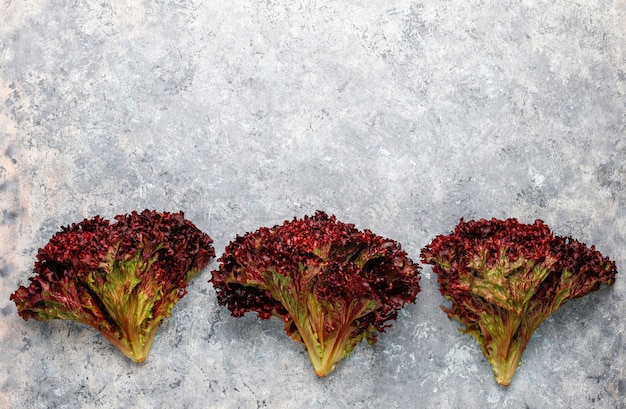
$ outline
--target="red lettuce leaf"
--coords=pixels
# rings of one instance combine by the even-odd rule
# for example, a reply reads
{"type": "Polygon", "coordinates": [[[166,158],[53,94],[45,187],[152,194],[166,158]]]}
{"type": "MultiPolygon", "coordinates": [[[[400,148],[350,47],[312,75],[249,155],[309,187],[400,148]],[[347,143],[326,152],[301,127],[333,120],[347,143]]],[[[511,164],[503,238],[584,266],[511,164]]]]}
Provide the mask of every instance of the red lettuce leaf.
{"type": "Polygon", "coordinates": [[[17,305],[19,314],[26,320],[32,318],[40,320],[67,319],[87,324],[99,331],[133,361],[141,362],[146,359],[157,329],[163,319],[169,316],[175,303],[186,294],[186,285],[215,255],[211,238],[196,228],[182,213],[159,213],[145,209],[142,213],[115,216],[116,222],[112,224],[98,216],[64,227],[38,252],[30,285],[26,287],[22,286],[10,297],[17,305]]]}
{"type": "Polygon", "coordinates": [[[603,284],[610,286],[614,283],[616,271],[615,263],[603,256],[595,249],[568,237],[555,236],[546,224],[539,220],[532,224],[521,224],[515,219],[500,220],[496,219],[466,222],[462,220],[451,234],[438,236],[420,252],[422,261],[433,265],[433,271],[438,274],[441,294],[453,302],[450,308],[441,307],[448,315],[464,324],[463,331],[470,334],[478,341],[485,356],[493,366],[496,382],[508,386],[517,368],[519,361],[528,341],[541,322],[566,302],[596,290],[603,284]]]}
{"type": "Polygon", "coordinates": [[[409,259],[397,242],[377,236],[368,230],[359,231],[353,225],[340,222],[319,210],[314,216],[297,219],[269,228],[264,227],[254,232],[238,237],[228,245],[219,261],[219,269],[212,272],[211,282],[216,290],[219,304],[228,306],[234,316],[241,316],[247,312],[256,312],[262,320],[275,315],[285,322],[285,330],[297,341],[304,344],[318,376],[327,376],[339,361],[350,353],[358,342],[364,339],[374,345],[378,332],[383,332],[397,316],[399,310],[407,303],[414,302],[419,289],[419,267],[409,259]]]}

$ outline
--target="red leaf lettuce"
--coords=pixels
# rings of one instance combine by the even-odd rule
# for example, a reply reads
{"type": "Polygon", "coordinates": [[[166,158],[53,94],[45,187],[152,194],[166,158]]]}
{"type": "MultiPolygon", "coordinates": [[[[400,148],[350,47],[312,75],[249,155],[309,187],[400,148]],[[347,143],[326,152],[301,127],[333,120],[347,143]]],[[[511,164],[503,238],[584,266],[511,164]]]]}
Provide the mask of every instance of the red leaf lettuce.
{"type": "Polygon", "coordinates": [[[377,236],[368,230],[360,231],[350,224],[342,223],[319,210],[314,216],[286,221],[283,225],[260,229],[237,238],[229,244],[219,261],[219,269],[213,272],[211,281],[216,290],[219,304],[228,306],[234,316],[241,316],[247,312],[256,312],[262,320],[275,315],[284,321],[286,332],[295,340],[304,345],[318,376],[326,376],[334,369],[337,363],[351,352],[358,342],[364,339],[373,345],[377,339],[377,333],[390,326],[389,321],[396,319],[399,310],[407,303],[414,301],[419,290],[419,267],[411,261],[395,241],[377,236]]]}
{"type": "Polygon", "coordinates": [[[61,229],[38,253],[30,286],[21,286],[10,298],[16,303],[19,313],[25,320],[32,318],[39,320],[66,319],[86,324],[96,329],[133,361],[141,362],[146,359],[158,327],[164,318],[168,317],[175,303],[186,294],[187,283],[215,256],[211,238],[199,230],[180,213],[159,213],[145,209],[142,213],[133,212],[129,215],[118,215],[114,224],[97,216],[61,229]]]}
{"type": "Polygon", "coordinates": [[[532,224],[521,224],[515,219],[499,220],[495,219],[464,222],[463,219],[451,234],[438,236],[428,245],[422,249],[421,256],[422,261],[433,265],[433,271],[438,274],[441,294],[453,302],[450,308],[441,307],[448,315],[464,324],[463,332],[471,334],[478,342],[485,356],[494,368],[496,382],[508,386],[516,370],[522,354],[531,336],[541,322],[567,301],[587,294],[598,289],[601,284],[613,285],[616,272],[615,263],[604,257],[593,247],[589,247],[569,237],[555,236],[546,224],[539,220],[532,224]]]}

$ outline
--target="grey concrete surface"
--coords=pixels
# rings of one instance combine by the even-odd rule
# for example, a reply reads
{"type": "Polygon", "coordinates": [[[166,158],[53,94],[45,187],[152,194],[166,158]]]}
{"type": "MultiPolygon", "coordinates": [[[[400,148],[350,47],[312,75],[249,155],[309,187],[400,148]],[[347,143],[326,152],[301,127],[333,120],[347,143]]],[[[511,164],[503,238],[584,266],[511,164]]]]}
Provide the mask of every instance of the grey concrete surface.
{"type": "Polygon", "coordinates": [[[214,239],[218,256],[235,235],[320,210],[400,242],[416,262],[421,248],[437,234],[448,233],[461,218],[516,217],[525,223],[541,218],[560,235],[572,235],[617,261],[618,272],[626,268],[626,4],[625,0],[551,1],[268,0],[214,1],[88,1],[0,0],[0,408],[626,408],[626,288],[621,273],[614,286],[568,304],[542,324],[529,344],[510,388],[497,386],[477,344],[442,313],[435,274],[424,266],[418,302],[407,307],[374,348],[362,344],[326,379],[317,379],[302,348],[284,334],[280,321],[260,322],[253,316],[236,319],[218,304],[208,280],[215,261],[190,284],[189,292],[159,329],[149,359],[141,365],[132,363],[92,329],[68,321],[22,321],[8,297],[30,277],[35,254],[60,227],[98,214],[106,218],[136,210],[180,211],[214,239]]]}

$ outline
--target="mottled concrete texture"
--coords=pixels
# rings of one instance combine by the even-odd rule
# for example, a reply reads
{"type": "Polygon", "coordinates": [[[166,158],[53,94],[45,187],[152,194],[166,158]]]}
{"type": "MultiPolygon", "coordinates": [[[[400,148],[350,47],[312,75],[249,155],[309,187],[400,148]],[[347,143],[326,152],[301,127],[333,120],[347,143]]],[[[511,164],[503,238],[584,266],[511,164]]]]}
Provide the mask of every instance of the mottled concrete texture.
{"type": "Polygon", "coordinates": [[[0,408],[626,408],[626,114],[626,1],[458,0],[436,1],[383,0],[89,1],[0,0],[0,408]],[[36,253],[60,227],[99,214],[105,218],[142,208],[183,212],[214,239],[218,256],[235,235],[320,210],[400,242],[416,262],[420,251],[435,235],[449,232],[461,218],[516,217],[525,223],[543,218],[559,235],[571,235],[609,255],[623,272],[614,286],[567,304],[540,327],[529,344],[510,388],[497,386],[476,342],[443,314],[435,274],[425,266],[417,303],[407,307],[374,349],[362,344],[327,379],[317,379],[302,348],[286,336],[279,321],[260,322],[253,316],[236,319],[218,304],[208,280],[215,261],[190,284],[189,292],[160,328],[147,362],[134,365],[91,328],[67,321],[22,321],[8,296],[29,278],[36,253]]]}

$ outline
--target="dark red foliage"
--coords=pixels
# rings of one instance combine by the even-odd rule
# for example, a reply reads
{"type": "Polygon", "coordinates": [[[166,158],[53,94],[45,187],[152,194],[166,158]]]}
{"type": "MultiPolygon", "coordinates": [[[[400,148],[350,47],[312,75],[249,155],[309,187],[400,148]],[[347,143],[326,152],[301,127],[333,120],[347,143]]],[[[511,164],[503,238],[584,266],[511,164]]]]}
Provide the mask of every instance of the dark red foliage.
{"type": "MultiPolygon", "coordinates": [[[[161,213],[146,210],[142,212],[116,216],[113,224],[98,216],[61,228],[38,253],[29,287],[21,286],[11,297],[18,307],[18,313],[25,319],[71,319],[95,327],[121,349],[130,348],[129,334],[140,333],[142,346],[148,349],[155,329],[164,317],[168,316],[173,304],[185,294],[188,281],[203,268],[215,254],[210,237],[196,228],[182,213],[161,213]]],[[[137,351],[123,351],[134,359],[145,359],[144,355],[136,356],[137,351]]]]}
{"type": "MultiPolygon", "coordinates": [[[[98,216],[61,228],[43,248],[39,249],[34,269],[35,276],[30,279],[32,283],[28,289],[21,287],[11,298],[17,300],[25,297],[25,290],[33,296],[61,281],[73,280],[82,281],[87,273],[101,268],[107,254],[114,252],[116,260],[123,260],[134,255],[139,250],[147,254],[156,250],[159,255],[149,279],[183,290],[187,284],[186,273],[191,270],[200,271],[215,254],[210,237],[197,229],[190,221],[185,219],[183,212],[175,213],[159,213],[155,211],[145,210],[140,213],[134,211],[130,214],[115,216],[116,223],[112,224],[98,216]]],[[[33,316],[33,312],[27,309],[18,312],[26,319],[33,316]]]]}
{"type": "Polygon", "coordinates": [[[285,275],[312,274],[312,286],[319,300],[354,299],[362,298],[379,301],[381,308],[369,317],[371,323],[383,331],[385,321],[396,318],[397,312],[407,303],[413,302],[419,290],[418,266],[414,264],[396,242],[376,235],[369,230],[359,231],[351,224],[345,224],[319,210],[315,215],[293,220],[272,228],[261,228],[255,232],[238,237],[226,247],[224,254],[218,260],[220,270],[213,271],[211,281],[216,288],[219,304],[228,306],[235,317],[251,311],[257,312],[263,320],[273,315],[284,316],[286,312],[282,305],[274,299],[268,291],[260,290],[257,285],[265,281],[264,273],[270,269],[285,275]]]}
{"type": "Polygon", "coordinates": [[[437,273],[441,294],[453,302],[451,308],[443,308],[450,318],[455,318],[465,325],[463,331],[475,337],[494,369],[497,382],[507,386],[514,373],[522,353],[533,332],[547,316],[557,310],[563,303],[596,290],[603,284],[611,285],[615,282],[616,264],[595,249],[568,237],[555,236],[546,224],[539,219],[532,224],[521,224],[515,219],[500,220],[496,219],[466,222],[462,220],[451,234],[438,236],[421,251],[422,261],[433,265],[433,271],[437,273]]]}
{"type": "Polygon", "coordinates": [[[421,256],[423,262],[433,264],[433,269],[438,275],[442,294],[456,300],[469,297],[466,286],[460,283],[462,276],[475,274],[470,267],[471,263],[478,254],[484,252],[487,268],[493,267],[500,259],[500,250],[505,249],[505,257],[511,262],[521,258],[532,261],[536,265],[543,264],[550,267],[552,272],[543,281],[534,298],[547,300],[558,286],[563,271],[572,272],[577,279],[569,298],[575,298],[586,294],[598,288],[601,283],[610,285],[614,282],[616,271],[615,263],[606,258],[592,246],[591,248],[570,237],[555,236],[543,221],[537,220],[532,224],[523,224],[514,219],[499,220],[494,218],[490,220],[474,220],[466,222],[462,219],[451,235],[439,235],[428,245],[422,249],[421,256]]]}
{"type": "MultiPolygon", "coordinates": [[[[366,339],[373,343],[376,339],[375,332],[384,330],[405,304],[414,301],[419,290],[419,267],[410,260],[395,241],[377,236],[368,230],[360,231],[350,224],[343,223],[319,210],[314,216],[297,219],[269,228],[264,227],[254,232],[238,237],[228,245],[219,261],[219,269],[213,272],[211,281],[216,290],[219,304],[228,306],[234,316],[241,316],[247,312],[256,312],[262,320],[276,315],[286,321],[286,329],[297,341],[302,336],[311,338],[308,349],[312,349],[312,344],[334,336],[342,328],[338,347],[348,352],[354,345],[344,339],[366,339]],[[288,283],[286,289],[281,286],[283,281],[288,283]],[[363,316],[353,311],[365,311],[363,316]]],[[[337,347],[327,346],[334,351],[337,347]]],[[[323,351],[326,345],[318,348],[323,351]]]]}

